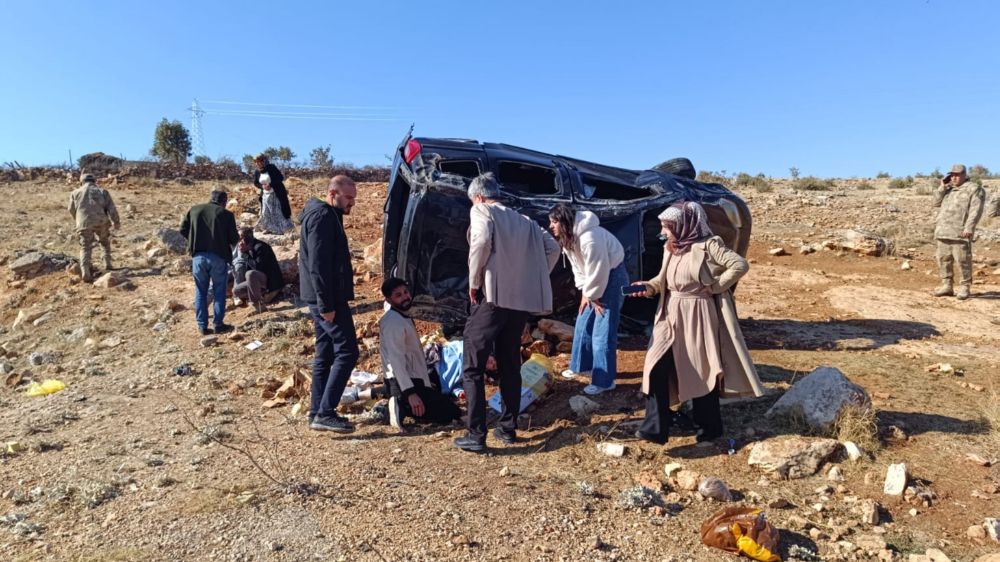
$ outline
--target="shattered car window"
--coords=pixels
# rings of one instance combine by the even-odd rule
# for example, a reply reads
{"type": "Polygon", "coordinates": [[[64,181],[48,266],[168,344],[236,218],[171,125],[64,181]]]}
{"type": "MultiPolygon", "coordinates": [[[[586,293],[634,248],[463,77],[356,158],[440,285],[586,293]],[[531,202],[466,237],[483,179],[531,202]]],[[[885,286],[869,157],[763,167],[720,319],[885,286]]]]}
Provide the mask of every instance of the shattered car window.
{"type": "Polygon", "coordinates": [[[514,194],[543,196],[548,195],[557,195],[560,191],[556,181],[556,173],[554,169],[524,163],[504,161],[499,163],[498,170],[498,179],[507,191],[514,194]]]}

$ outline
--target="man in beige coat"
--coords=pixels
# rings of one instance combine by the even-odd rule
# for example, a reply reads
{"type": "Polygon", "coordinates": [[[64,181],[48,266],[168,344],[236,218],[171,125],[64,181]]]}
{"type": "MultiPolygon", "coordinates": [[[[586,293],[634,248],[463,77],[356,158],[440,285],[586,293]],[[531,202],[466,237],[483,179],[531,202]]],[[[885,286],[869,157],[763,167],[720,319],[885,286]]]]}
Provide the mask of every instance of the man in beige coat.
{"type": "Polygon", "coordinates": [[[529,314],[546,315],[552,310],[552,290],[549,274],[557,262],[560,250],[554,238],[534,221],[498,202],[502,187],[490,172],[475,178],[470,184],[468,195],[473,204],[470,214],[469,243],[469,296],[472,308],[464,330],[463,349],[463,384],[468,406],[468,433],[454,441],[459,449],[476,452],[485,450],[486,432],[486,404],[484,380],[485,365],[491,352],[495,354],[503,407],[494,436],[504,443],[513,444],[516,438],[516,423],[520,408],[521,379],[520,374],[520,339],[529,314]]]}
{"type": "Polygon", "coordinates": [[[74,218],[81,246],[80,264],[83,281],[93,281],[92,251],[95,240],[101,243],[106,270],[112,270],[110,229],[113,225],[115,230],[120,229],[120,218],[110,193],[97,185],[94,176],[86,172],[80,176],[82,185],[71,193],[67,210],[74,218]]]}
{"type": "Polygon", "coordinates": [[[934,206],[940,209],[938,213],[935,234],[937,242],[937,256],[942,284],[932,294],[937,297],[955,295],[958,300],[966,300],[970,295],[972,276],[972,242],[978,222],[982,216],[985,202],[985,192],[982,187],[968,180],[965,165],[955,164],[947,176],[941,180],[939,187],[935,193],[934,206]],[[954,293],[953,276],[953,266],[957,262],[962,276],[958,292],[954,293]]]}

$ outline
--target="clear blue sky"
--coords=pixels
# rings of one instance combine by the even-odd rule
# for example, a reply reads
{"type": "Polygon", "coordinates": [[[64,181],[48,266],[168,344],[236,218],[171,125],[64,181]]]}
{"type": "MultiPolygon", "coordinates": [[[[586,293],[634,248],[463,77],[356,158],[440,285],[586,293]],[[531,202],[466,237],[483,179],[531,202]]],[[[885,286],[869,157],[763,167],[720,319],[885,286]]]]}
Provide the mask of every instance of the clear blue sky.
{"type": "Polygon", "coordinates": [[[94,150],[139,159],[148,153],[156,123],[164,117],[189,123],[191,99],[293,105],[350,106],[364,109],[301,108],[204,104],[214,109],[370,115],[389,121],[349,121],[205,115],[203,123],[206,153],[213,158],[255,152],[269,145],[288,145],[302,158],[314,147],[329,144],[336,159],[360,164],[383,163],[413,121],[418,135],[463,137],[514,144],[625,167],[642,168],[674,156],[689,156],[699,169],[757,172],[786,177],[789,166],[820,176],[872,175],[881,170],[901,175],[962,162],[999,169],[1000,99],[1000,2],[931,0],[610,2],[567,1],[443,2],[85,2],[4,2],[4,29],[0,41],[6,83],[0,91],[0,160],[35,164],[58,163],[94,150]]]}

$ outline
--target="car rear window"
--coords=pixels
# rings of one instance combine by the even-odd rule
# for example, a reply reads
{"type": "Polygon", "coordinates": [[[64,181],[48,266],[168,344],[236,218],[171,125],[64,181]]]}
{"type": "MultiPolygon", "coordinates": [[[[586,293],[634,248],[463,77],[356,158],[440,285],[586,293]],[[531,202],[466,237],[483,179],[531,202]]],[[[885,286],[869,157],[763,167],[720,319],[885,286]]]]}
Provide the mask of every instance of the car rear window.
{"type": "Polygon", "coordinates": [[[500,162],[498,168],[498,180],[504,187],[506,191],[516,194],[527,195],[555,195],[559,193],[559,189],[556,183],[556,173],[554,169],[540,166],[515,162],[500,162]]]}
{"type": "Polygon", "coordinates": [[[471,160],[448,160],[438,162],[438,169],[443,173],[454,174],[465,178],[472,179],[480,175],[480,171],[478,162],[471,160]]]}

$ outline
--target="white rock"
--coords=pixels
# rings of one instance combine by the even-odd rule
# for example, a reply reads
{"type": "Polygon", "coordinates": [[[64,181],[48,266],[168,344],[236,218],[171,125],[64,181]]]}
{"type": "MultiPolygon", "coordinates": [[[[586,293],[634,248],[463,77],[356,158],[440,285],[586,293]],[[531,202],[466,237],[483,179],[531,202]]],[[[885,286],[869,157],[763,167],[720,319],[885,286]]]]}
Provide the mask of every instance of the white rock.
{"type": "Polygon", "coordinates": [[[840,443],[832,439],[809,439],[801,437],[787,437],[755,443],[750,452],[748,464],[752,466],[757,466],[768,472],[775,473],[784,478],[802,478],[815,474],[826,460],[839,450],[840,443]]]}
{"type": "Polygon", "coordinates": [[[597,444],[597,450],[605,455],[613,457],[620,457],[624,456],[625,450],[625,445],[618,443],[612,443],[605,442],[597,444]]]}
{"type": "Polygon", "coordinates": [[[803,420],[813,429],[826,433],[832,429],[838,417],[844,409],[851,406],[871,407],[870,398],[864,389],[852,382],[837,369],[828,367],[820,367],[793,385],[767,412],[767,417],[782,416],[792,416],[803,420]]]}
{"type": "Polygon", "coordinates": [[[901,266],[901,269],[905,271],[905,270],[909,270],[912,268],[909,261],[904,261],[901,266]]]}
{"type": "Polygon", "coordinates": [[[671,478],[672,477],[683,468],[681,464],[677,463],[669,463],[664,466],[664,472],[667,478],[671,478]]]}
{"type": "Polygon", "coordinates": [[[888,495],[901,496],[906,488],[908,478],[906,465],[902,463],[898,464],[892,464],[888,466],[884,485],[883,492],[888,495]]]}
{"type": "Polygon", "coordinates": [[[47,314],[51,311],[46,308],[37,307],[30,309],[20,309],[11,327],[13,329],[26,323],[30,323],[47,314]]]}
{"type": "Polygon", "coordinates": [[[841,443],[844,448],[845,452],[849,459],[856,462],[862,458],[863,454],[861,450],[858,445],[851,441],[845,441],[841,443]]]}
{"type": "Polygon", "coordinates": [[[827,479],[831,481],[840,482],[845,481],[842,471],[839,466],[833,466],[827,473],[827,479]]]}
{"type": "Polygon", "coordinates": [[[578,418],[587,418],[589,417],[600,408],[600,404],[591,399],[581,395],[577,395],[569,398],[569,406],[578,418]]]}
{"type": "Polygon", "coordinates": [[[111,288],[126,283],[128,280],[124,274],[116,271],[110,271],[98,278],[93,284],[95,287],[104,288],[111,288]]]}
{"type": "Polygon", "coordinates": [[[148,250],[146,253],[147,258],[156,258],[162,256],[166,254],[166,250],[161,247],[155,247],[148,250]]]}
{"type": "Polygon", "coordinates": [[[947,556],[940,550],[935,548],[931,548],[926,550],[925,555],[931,562],[951,562],[951,559],[947,556]]]}
{"type": "Polygon", "coordinates": [[[774,248],[769,250],[769,255],[777,257],[778,256],[786,256],[789,254],[783,249],[785,248],[777,247],[779,248],[774,248]]]}

